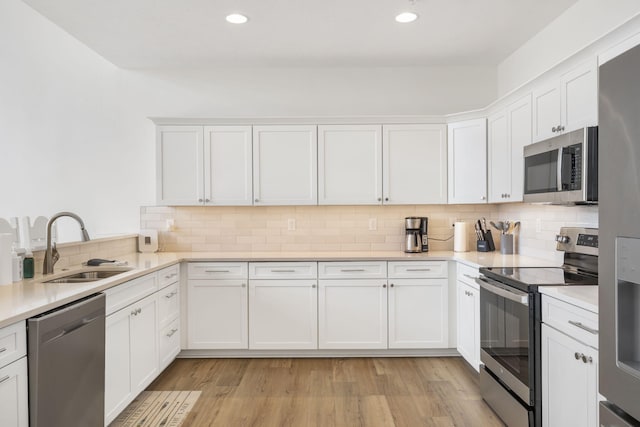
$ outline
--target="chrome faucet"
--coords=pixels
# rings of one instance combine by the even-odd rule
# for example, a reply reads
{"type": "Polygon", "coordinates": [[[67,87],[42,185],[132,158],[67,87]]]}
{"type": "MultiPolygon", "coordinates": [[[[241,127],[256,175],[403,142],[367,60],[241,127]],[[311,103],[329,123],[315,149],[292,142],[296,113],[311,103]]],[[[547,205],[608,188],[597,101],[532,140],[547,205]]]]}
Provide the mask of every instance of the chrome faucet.
{"type": "Polygon", "coordinates": [[[90,238],[84,224],[83,220],[76,214],[69,212],[59,212],[51,217],[47,223],[46,241],[47,245],[43,265],[43,274],[49,274],[53,273],[55,263],[59,260],[59,254],[56,248],[56,244],[52,242],[51,229],[53,224],[58,218],[66,216],[73,218],[79,223],[82,234],[82,241],[89,241],[90,238]]]}

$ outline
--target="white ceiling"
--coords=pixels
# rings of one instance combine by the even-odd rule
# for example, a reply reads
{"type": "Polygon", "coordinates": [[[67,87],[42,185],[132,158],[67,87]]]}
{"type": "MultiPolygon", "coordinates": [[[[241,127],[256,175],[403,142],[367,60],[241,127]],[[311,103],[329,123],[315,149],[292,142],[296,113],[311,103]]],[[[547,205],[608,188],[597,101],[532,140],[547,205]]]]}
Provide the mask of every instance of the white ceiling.
{"type": "Polygon", "coordinates": [[[496,65],[578,0],[417,0],[413,4],[407,0],[55,0],[23,0],[28,4],[105,58],[122,68],[160,68],[226,66],[278,66],[287,67],[478,65],[496,65]],[[421,16],[414,23],[402,24],[394,22],[394,15],[405,10],[414,10],[421,16]],[[240,12],[249,16],[249,23],[242,25],[229,24],[223,18],[230,12],[240,12]]]}

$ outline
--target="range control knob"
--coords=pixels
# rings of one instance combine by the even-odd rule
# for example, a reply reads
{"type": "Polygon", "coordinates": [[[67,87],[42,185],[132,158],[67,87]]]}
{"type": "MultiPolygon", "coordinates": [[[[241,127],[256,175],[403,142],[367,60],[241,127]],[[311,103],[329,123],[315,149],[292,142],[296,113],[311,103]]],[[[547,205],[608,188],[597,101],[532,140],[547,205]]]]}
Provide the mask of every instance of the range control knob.
{"type": "Polygon", "coordinates": [[[566,244],[570,242],[570,240],[569,236],[563,235],[556,235],[556,242],[563,244],[566,244]]]}

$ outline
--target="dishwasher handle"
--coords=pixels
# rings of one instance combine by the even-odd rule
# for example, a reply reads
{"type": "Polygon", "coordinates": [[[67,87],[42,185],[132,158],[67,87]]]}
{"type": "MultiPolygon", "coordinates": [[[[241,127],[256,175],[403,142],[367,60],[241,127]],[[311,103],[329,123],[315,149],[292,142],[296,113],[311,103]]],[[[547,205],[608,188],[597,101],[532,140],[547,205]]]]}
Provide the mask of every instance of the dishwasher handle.
{"type": "Polygon", "coordinates": [[[89,319],[85,318],[78,323],[70,327],[66,327],[61,330],[57,335],[47,337],[47,341],[43,341],[43,344],[51,343],[81,328],[89,325],[95,321],[99,319],[104,317],[104,315],[97,315],[89,319]]]}

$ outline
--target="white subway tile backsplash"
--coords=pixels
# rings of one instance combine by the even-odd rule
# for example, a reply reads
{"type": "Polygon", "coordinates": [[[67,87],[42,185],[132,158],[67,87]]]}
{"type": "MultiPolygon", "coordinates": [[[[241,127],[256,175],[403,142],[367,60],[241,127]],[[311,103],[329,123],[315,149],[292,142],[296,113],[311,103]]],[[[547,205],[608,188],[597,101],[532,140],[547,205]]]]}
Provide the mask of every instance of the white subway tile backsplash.
{"type": "MultiPolygon", "coordinates": [[[[522,221],[516,242],[516,251],[521,254],[554,260],[558,259],[553,239],[561,226],[598,226],[598,207],[536,205],[516,203],[498,205],[418,205],[396,206],[338,206],[210,207],[157,207],[149,206],[141,208],[141,228],[158,228],[161,251],[265,251],[270,252],[303,250],[324,251],[342,250],[347,251],[394,251],[403,249],[404,235],[404,216],[429,216],[430,251],[453,250],[453,239],[449,239],[453,234],[452,223],[459,220],[472,221],[484,217],[489,221],[505,220],[522,221]],[[166,219],[175,219],[175,231],[166,231],[166,219]],[[375,217],[376,230],[369,230],[369,221],[375,217]],[[295,230],[288,230],[289,219],[295,220],[295,230]],[[540,233],[536,228],[539,221],[540,233]]],[[[471,226],[468,238],[472,249],[475,244],[475,234],[471,226]]],[[[499,241],[499,233],[494,230],[495,241],[499,241]]]]}

